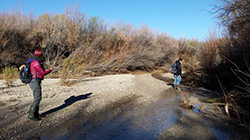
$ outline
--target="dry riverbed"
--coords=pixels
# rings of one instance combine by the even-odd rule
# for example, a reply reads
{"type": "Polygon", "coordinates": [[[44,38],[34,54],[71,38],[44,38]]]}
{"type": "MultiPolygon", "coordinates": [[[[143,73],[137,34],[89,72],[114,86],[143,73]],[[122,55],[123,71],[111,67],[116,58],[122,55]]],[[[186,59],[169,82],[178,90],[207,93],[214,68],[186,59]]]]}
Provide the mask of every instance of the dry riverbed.
{"type": "MultiPolygon", "coordinates": [[[[243,133],[237,132],[220,120],[201,113],[195,113],[194,111],[185,109],[180,107],[180,94],[174,90],[168,84],[171,80],[172,74],[166,74],[116,75],[89,78],[74,80],[75,84],[68,87],[58,86],[59,79],[47,79],[43,81],[42,86],[43,98],[40,107],[40,113],[43,117],[42,121],[36,122],[27,119],[27,112],[32,101],[32,94],[28,85],[24,85],[17,80],[14,87],[7,88],[3,85],[3,81],[0,80],[0,139],[41,139],[45,140],[54,139],[218,139],[247,138],[243,133]]],[[[188,95],[186,98],[192,99],[192,104],[195,104],[196,96],[188,95]]]]}

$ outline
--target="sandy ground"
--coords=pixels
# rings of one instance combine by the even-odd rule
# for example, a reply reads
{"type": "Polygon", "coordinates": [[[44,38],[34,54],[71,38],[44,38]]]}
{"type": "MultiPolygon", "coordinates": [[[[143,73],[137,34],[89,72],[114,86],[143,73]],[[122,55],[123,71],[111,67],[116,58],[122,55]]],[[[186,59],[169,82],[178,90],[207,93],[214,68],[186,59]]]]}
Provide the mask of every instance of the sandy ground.
{"type": "MultiPolygon", "coordinates": [[[[99,122],[102,122],[108,118],[113,118],[119,114],[127,114],[125,118],[138,118],[138,116],[151,114],[147,110],[151,106],[153,106],[152,111],[158,106],[162,108],[161,112],[166,112],[170,110],[165,110],[168,106],[165,101],[161,103],[158,101],[164,98],[174,98],[172,97],[164,97],[169,94],[165,92],[172,87],[163,82],[173,77],[171,74],[162,74],[166,79],[158,79],[154,78],[149,74],[133,75],[128,74],[124,75],[114,75],[74,80],[76,83],[68,87],[58,85],[59,79],[47,79],[42,82],[42,86],[43,98],[40,105],[40,113],[44,116],[42,121],[36,122],[32,121],[27,118],[27,111],[28,111],[33,98],[29,86],[22,84],[18,79],[15,83],[15,86],[7,88],[3,85],[3,81],[0,80],[0,139],[60,139],[65,134],[75,135],[78,127],[82,129],[75,138],[79,139],[83,138],[79,135],[85,135],[85,131],[91,132],[87,139],[98,139],[101,137],[93,137],[93,134],[97,131],[96,126],[101,127],[106,125],[99,122]],[[124,113],[128,110],[133,110],[132,117],[130,113],[124,113]],[[157,105],[151,105],[156,103],[157,105]],[[110,114],[106,112],[112,112],[110,114]]],[[[171,108],[178,107],[177,111],[180,116],[176,125],[169,126],[164,129],[160,129],[160,139],[174,138],[178,134],[182,137],[188,135],[188,137],[189,138],[199,138],[205,135],[207,139],[213,139],[217,137],[209,128],[209,123],[204,126],[204,116],[200,114],[188,112],[184,111],[184,115],[178,111],[182,112],[184,110],[179,107],[179,103],[175,102],[171,104],[171,108]],[[189,127],[183,127],[186,126],[192,126],[192,122],[201,122],[191,131],[195,131],[199,130],[199,133],[192,133],[188,134],[189,127]]],[[[141,137],[134,137],[134,139],[140,139],[147,135],[142,134],[141,137]]],[[[107,139],[114,138],[110,136],[105,138],[107,139]]],[[[128,136],[122,139],[130,139],[128,136]]],[[[65,138],[69,140],[73,138],[65,138]]],[[[159,135],[153,138],[156,139],[159,135]]],[[[143,127],[142,123],[140,126],[143,127]]]]}
{"type": "Polygon", "coordinates": [[[144,83],[136,82],[141,80],[142,75],[137,78],[133,75],[116,75],[114,76],[107,76],[91,78],[86,78],[78,81],[73,85],[69,87],[59,86],[59,79],[45,79],[42,83],[42,88],[43,98],[40,105],[40,113],[49,113],[41,122],[34,122],[27,119],[27,112],[33,99],[31,91],[28,85],[24,85],[18,80],[15,82],[14,87],[6,88],[3,83],[5,81],[0,80],[0,127],[1,131],[0,134],[2,138],[13,139],[20,139],[29,137],[35,133],[38,135],[44,132],[50,128],[54,127],[76,115],[79,110],[84,109],[84,113],[89,114],[112,103],[125,97],[135,97],[140,104],[149,104],[155,100],[154,94],[168,87],[164,82],[152,78],[146,79],[151,75],[147,75],[143,80],[147,80],[147,85],[139,85],[144,83]],[[156,90],[147,90],[154,88],[156,90]],[[69,99],[69,103],[65,102],[69,99]],[[143,88],[147,86],[147,89],[143,88]],[[142,88],[135,88],[140,87],[142,88]]]}

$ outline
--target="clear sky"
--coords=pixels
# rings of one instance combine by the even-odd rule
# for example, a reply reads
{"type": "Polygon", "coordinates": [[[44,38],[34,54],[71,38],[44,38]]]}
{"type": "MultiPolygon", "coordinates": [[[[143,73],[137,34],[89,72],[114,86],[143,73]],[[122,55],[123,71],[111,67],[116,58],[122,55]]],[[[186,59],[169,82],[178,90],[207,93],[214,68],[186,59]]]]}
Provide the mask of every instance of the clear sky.
{"type": "Polygon", "coordinates": [[[189,39],[196,38],[202,40],[206,38],[209,34],[209,30],[213,30],[217,28],[216,21],[213,17],[215,16],[208,12],[214,7],[210,6],[214,4],[217,0],[0,0],[0,12],[5,11],[5,12],[11,9],[20,9],[27,13],[33,12],[34,16],[38,16],[44,13],[57,14],[64,13],[65,9],[68,5],[73,5],[77,2],[81,7],[80,12],[90,17],[92,16],[96,16],[101,18],[112,24],[118,21],[123,21],[138,27],[142,25],[147,25],[151,29],[162,32],[166,32],[170,35],[176,38],[185,37],[189,39]]]}

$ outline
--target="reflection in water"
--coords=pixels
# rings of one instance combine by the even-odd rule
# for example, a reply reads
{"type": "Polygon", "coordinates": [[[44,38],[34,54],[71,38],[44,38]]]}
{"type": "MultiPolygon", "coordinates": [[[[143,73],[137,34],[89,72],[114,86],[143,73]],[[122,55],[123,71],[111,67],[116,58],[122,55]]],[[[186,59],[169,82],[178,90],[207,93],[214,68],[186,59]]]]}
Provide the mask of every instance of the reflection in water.
{"type": "Polygon", "coordinates": [[[196,113],[203,113],[198,109],[201,108],[199,104],[197,103],[195,103],[192,107],[193,111],[196,113]]]}

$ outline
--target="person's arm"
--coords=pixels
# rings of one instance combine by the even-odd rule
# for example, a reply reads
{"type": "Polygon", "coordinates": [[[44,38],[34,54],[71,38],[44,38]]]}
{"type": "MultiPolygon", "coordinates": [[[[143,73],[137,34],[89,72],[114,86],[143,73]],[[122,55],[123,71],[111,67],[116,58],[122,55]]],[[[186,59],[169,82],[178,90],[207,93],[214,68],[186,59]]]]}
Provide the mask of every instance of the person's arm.
{"type": "Polygon", "coordinates": [[[34,66],[37,71],[38,72],[42,74],[43,75],[45,75],[51,72],[53,70],[49,69],[48,69],[44,71],[41,66],[39,62],[37,60],[35,63],[34,61],[34,66]]]}

